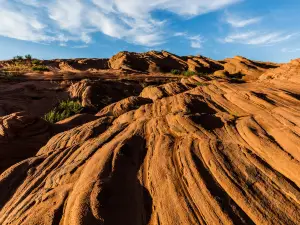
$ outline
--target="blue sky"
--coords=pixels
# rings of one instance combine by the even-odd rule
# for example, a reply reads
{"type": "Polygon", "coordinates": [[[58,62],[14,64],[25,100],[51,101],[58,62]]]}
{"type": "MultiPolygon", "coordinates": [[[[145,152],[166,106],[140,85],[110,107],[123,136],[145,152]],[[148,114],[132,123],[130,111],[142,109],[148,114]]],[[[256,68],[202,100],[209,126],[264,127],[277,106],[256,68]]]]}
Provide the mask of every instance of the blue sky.
{"type": "Polygon", "coordinates": [[[300,0],[294,0],[0,0],[0,59],[9,59],[16,55],[32,54],[34,57],[43,59],[58,58],[110,57],[120,51],[127,51],[144,52],[150,50],[166,50],[179,55],[195,55],[199,54],[216,59],[221,59],[241,55],[252,59],[268,61],[284,62],[300,57],[300,0]]]}

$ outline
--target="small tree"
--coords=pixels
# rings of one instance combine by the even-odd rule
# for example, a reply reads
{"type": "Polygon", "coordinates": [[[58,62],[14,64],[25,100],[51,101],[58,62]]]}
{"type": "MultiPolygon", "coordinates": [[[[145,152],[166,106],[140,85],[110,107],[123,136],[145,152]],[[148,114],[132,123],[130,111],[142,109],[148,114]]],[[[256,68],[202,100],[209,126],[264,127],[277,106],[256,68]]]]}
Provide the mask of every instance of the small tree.
{"type": "Polygon", "coordinates": [[[28,55],[25,55],[26,63],[31,65],[32,60],[32,56],[30,54],[26,54],[28,55]]]}
{"type": "Polygon", "coordinates": [[[13,57],[14,60],[19,61],[23,60],[23,56],[16,55],[18,56],[13,57]]]}
{"type": "Polygon", "coordinates": [[[26,54],[28,55],[25,55],[25,59],[31,61],[32,60],[32,56],[30,54],[26,54]]]}

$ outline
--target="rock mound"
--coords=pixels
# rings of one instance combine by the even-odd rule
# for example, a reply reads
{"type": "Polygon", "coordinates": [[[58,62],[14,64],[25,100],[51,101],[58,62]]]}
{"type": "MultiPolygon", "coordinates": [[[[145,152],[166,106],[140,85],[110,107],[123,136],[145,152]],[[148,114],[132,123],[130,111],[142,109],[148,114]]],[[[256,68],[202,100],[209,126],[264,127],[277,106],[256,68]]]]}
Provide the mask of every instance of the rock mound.
{"type": "Polygon", "coordinates": [[[118,53],[109,60],[109,64],[112,69],[147,73],[156,72],[171,72],[172,70],[185,71],[190,71],[210,74],[214,73],[218,76],[236,77],[237,76],[245,76],[245,80],[257,80],[260,75],[269,69],[278,67],[278,64],[267,62],[262,62],[250,60],[240,56],[238,56],[220,61],[213,60],[203,56],[185,56],[181,57],[165,51],[160,52],[154,51],[144,53],[124,52],[118,53]]]}
{"type": "Polygon", "coordinates": [[[51,127],[47,122],[39,118],[30,116],[22,111],[18,113],[14,113],[4,117],[0,117],[0,173],[12,165],[23,160],[31,157],[35,155],[42,146],[45,145],[51,136],[52,132],[51,127]]]}
{"type": "Polygon", "coordinates": [[[284,64],[279,67],[278,68],[266,71],[259,79],[262,80],[267,80],[271,81],[274,80],[281,81],[290,81],[296,83],[300,83],[300,58],[298,59],[292,60],[290,63],[284,64]]]}
{"type": "Polygon", "coordinates": [[[185,62],[179,57],[173,54],[169,53],[165,51],[160,52],[154,51],[143,53],[125,52],[121,52],[112,57],[109,61],[111,69],[119,69],[140,72],[169,72],[173,69],[184,71],[188,68],[185,62]]]}
{"type": "Polygon", "coordinates": [[[69,94],[67,90],[68,84],[60,83],[56,82],[42,81],[26,81],[24,82],[0,83],[0,116],[4,116],[16,112],[25,111],[32,115],[38,116],[42,116],[46,113],[53,109],[60,101],[65,100],[69,98],[69,94]]]}
{"type": "Polygon", "coordinates": [[[222,61],[224,68],[224,70],[215,72],[215,75],[220,76],[218,75],[225,76],[235,78],[242,78],[247,81],[252,80],[257,80],[261,74],[262,74],[269,69],[276,68],[278,67],[278,64],[267,62],[262,62],[250,60],[240,56],[235,56],[237,57],[224,59],[224,61],[222,61]]]}
{"type": "MultiPolygon", "coordinates": [[[[11,224],[62,224],[66,225],[93,224],[162,224],[300,224],[300,218],[300,153],[300,112],[300,100],[294,97],[300,94],[299,87],[284,83],[280,86],[274,86],[261,82],[238,84],[189,78],[181,81],[145,88],[139,97],[131,97],[120,101],[101,110],[92,121],[56,135],[34,156],[14,165],[0,175],[0,223],[4,225],[11,224]]],[[[20,150],[26,151],[26,146],[20,146],[20,150]]]]}
{"type": "Polygon", "coordinates": [[[110,66],[113,69],[119,70],[119,69],[131,71],[148,73],[155,72],[171,72],[172,70],[185,71],[189,70],[190,71],[198,72],[209,73],[213,72],[217,70],[224,69],[221,63],[202,56],[189,56],[181,57],[171,53],[164,51],[160,52],[154,51],[143,53],[123,52],[118,53],[109,60],[110,66]]]}

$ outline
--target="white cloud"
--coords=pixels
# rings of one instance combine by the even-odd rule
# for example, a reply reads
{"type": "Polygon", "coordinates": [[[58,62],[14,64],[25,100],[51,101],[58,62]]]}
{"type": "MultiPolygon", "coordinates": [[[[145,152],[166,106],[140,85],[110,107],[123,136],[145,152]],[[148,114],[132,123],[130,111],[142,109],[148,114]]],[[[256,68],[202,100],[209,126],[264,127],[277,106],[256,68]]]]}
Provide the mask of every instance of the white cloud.
{"type": "Polygon", "coordinates": [[[31,6],[38,6],[39,4],[38,0],[16,0],[22,3],[23,4],[31,6]]]}
{"type": "Polygon", "coordinates": [[[259,32],[252,31],[250,32],[240,33],[236,33],[228,35],[223,41],[223,42],[228,43],[238,43],[252,45],[268,45],[277,43],[285,41],[290,39],[295,36],[299,35],[299,33],[286,34],[282,32],[269,32],[271,33],[259,32]]]}
{"type": "Polygon", "coordinates": [[[194,16],[217,10],[227,6],[235,3],[243,1],[241,0],[184,0],[180,1],[176,0],[128,0],[110,0],[112,1],[104,0],[92,0],[94,4],[108,12],[118,12],[124,15],[135,18],[145,18],[149,17],[151,12],[155,10],[166,10],[182,16],[194,16]]]}
{"type": "Polygon", "coordinates": [[[83,10],[83,6],[80,0],[55,0],[48,5],[49,12],[49,16],[52,20],[56,21],[61,28],[72,32],[72,31],[77,29],[81,27],[82,15],[83,10]]]}
{"type": "Polygon", "coordinates": [[[202,44],[204,41],[203,37],[199,35],[195,36],[192,36],[187,38],[191,41],[190,44],[191,42],[191,47],[194,48],[202,48],[202,44]]]}
{"type": "Polygon", "coordinates": [[[281,51],[285,53],[292,53],[299,52],[300,50],[300,48],[282,48],[281,51]]]}
{"type": "MultiPolygon", "coordinates": [[[[0,35],[3,36],[24,40],[42,42],[50,42],[57,41],[62,44],[71,41],[80,41],[84,43],[89,43],[92,41],[90,33],[100,32],[111,37],[121,39],[131,43],[147,46],[154,46],[165,42],[167,36],[167,21],[154,19],[152,12],[159,10],[163,10],[171,12],[183,17],[192,17],[220,9],[232,4],[242,1],[243,0],[184,0],[180,1],[176,0],[125,0],[51,0],[42,2],[35,0],[0,0],[0,35]]],[[[191,40],[191,45],[197,48],[201,47],[201,40],[191,40]]]]}
{"type": "Polygon", "coordinates": [[[89,46],[87,45],[79,45],[77,46],[73,46],[72,48],[78,49],[87,48],[89,46]]]}
{"type": "Polygon", "coordinates": [[[185,36],[188,34],[185,32],[178,32],[174,33],[175,38],[176,37],[185,36]]]}
{"type": "Polygon", "coordinates": [[[242,20],[231,18],[230,18],[226,21],[234,27],[243,27],[253,24],[257,23],[262,19],[257,17],[255,18],[253,18],[242,20]]]}
{"type": "Polygon", "coordinates": [[[103,13],[97,10],[94,10],[89,13],[89,22],[95,27],[103,33],[109,36],[117,38],[121,38],[124,37],[124,33],[126,32],[125,28],[116,21],[115,21],[110,17],[108,17],[103,13]]]}
{"type": "Polygon", "coordinates": [[[233,27],[240,28],[245,27],[250,25],[255,24],[261,21],[263,19],[260,17],[256,17],[244,19],[231,14],[227,13],[226,18],[226,22],[232,26],[233,27]]]}
{"type": "Polygon", "coordinates": [[[21,40],[38,41],[44,41],[51,38],[44,34],[43,30],[45,27],[45,25],[39,22],[35,16],[18,13],[17,10],[11,9],[6,7],[6,5],[2,5],[4,6],[0,8],[1,21],[0,19],[0,35],[11,38],[16,38],[21,40]]]}
{"type": "Polygon", "coordinates": [[[187,39],[190,43],[190,47],[200,49],[198,48],[202,48],[202,44],[205,42],[204,38],[200,35],[190,35],[186,32],[178,32],[173,35],[175,37],[185,37],[185,39],[187,39]]]}
{"type": "Polygon", "coordinates": [[[256,35],[256,32],[247,32],[243,33],[236,33],[228,35],[224,40],[224,42],[229,43],[239,42],[242,41],[247,40],[252,37],[256,35]]]}
{"type": "Polygon", "coordinates": [[[81,38],[80,38],[83,42],[87,44],[91,42],[92,40],[92,38],[86,33],[82,33],[81,36],[81,38]]]}

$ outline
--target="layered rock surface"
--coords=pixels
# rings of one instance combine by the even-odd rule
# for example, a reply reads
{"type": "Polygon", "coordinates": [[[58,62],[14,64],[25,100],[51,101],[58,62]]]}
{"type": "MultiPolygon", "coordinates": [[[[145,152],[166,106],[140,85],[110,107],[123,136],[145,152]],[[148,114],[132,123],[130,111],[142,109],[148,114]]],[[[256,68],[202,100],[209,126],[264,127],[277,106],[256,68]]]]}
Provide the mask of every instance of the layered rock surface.
{"type": "Polygon", "coordinates": [[[34,156],[41,147],[45,145],[52,135],[52,129],[50,125],[45,121],[41,119],[36,117],[30,116],[23,112],[15,113],[7,116],[0,117],[0,174],[5,170],[14,164],[18,163],[24,159],[34,156]]]}
{"type": "Polygon", "coordinates": [[[85,108],[89,111],[96,111],[106,106],[121,99],[135,95],[139,95],[143,88],[141,83],[138,81],[123,81],[119,80],[109,81],[93,81],[86,79],[79,81],[64,81],[60,82],[42,81],[30,81],[7,83],[0,84],[0,116],[5,116],[15,112],[25,111],[34,116],[42,116],[57,106],[59,102],[69,99],[78,99],[85,108]]]}
{"type": "Polygon", "coordinates": [[[277,68],[276,69],[268,70],[263,74],[261,75],[259,79],[262,80],[267,80],[273,82],[273,81],[278,82],[283,81],[287,81],[300,84],[300,58],[298,59],[292,60],[290,63],[284,64],[277,68]]]}
{"type": "MultiPolygon", "coordinates": [[[[263,81],[241,84],[234,84],[218,81],[206,81],[195,76],[178,82],[146,87],[139,96],[126,98],[104,108],[86,123],[55,135],[35,155],[14,165],[0,175],[0,224],[57,224],[66,225],[99,224],[113,225],[118,224],[167,224],[300,224],[300,137],[300,101],[296,96],[300,95],[299,87],[295,83],[287,82],[272,84],[263,81]]],[[[19,151],[25,151],[26,147],[20,147],[19,151]]]]}

